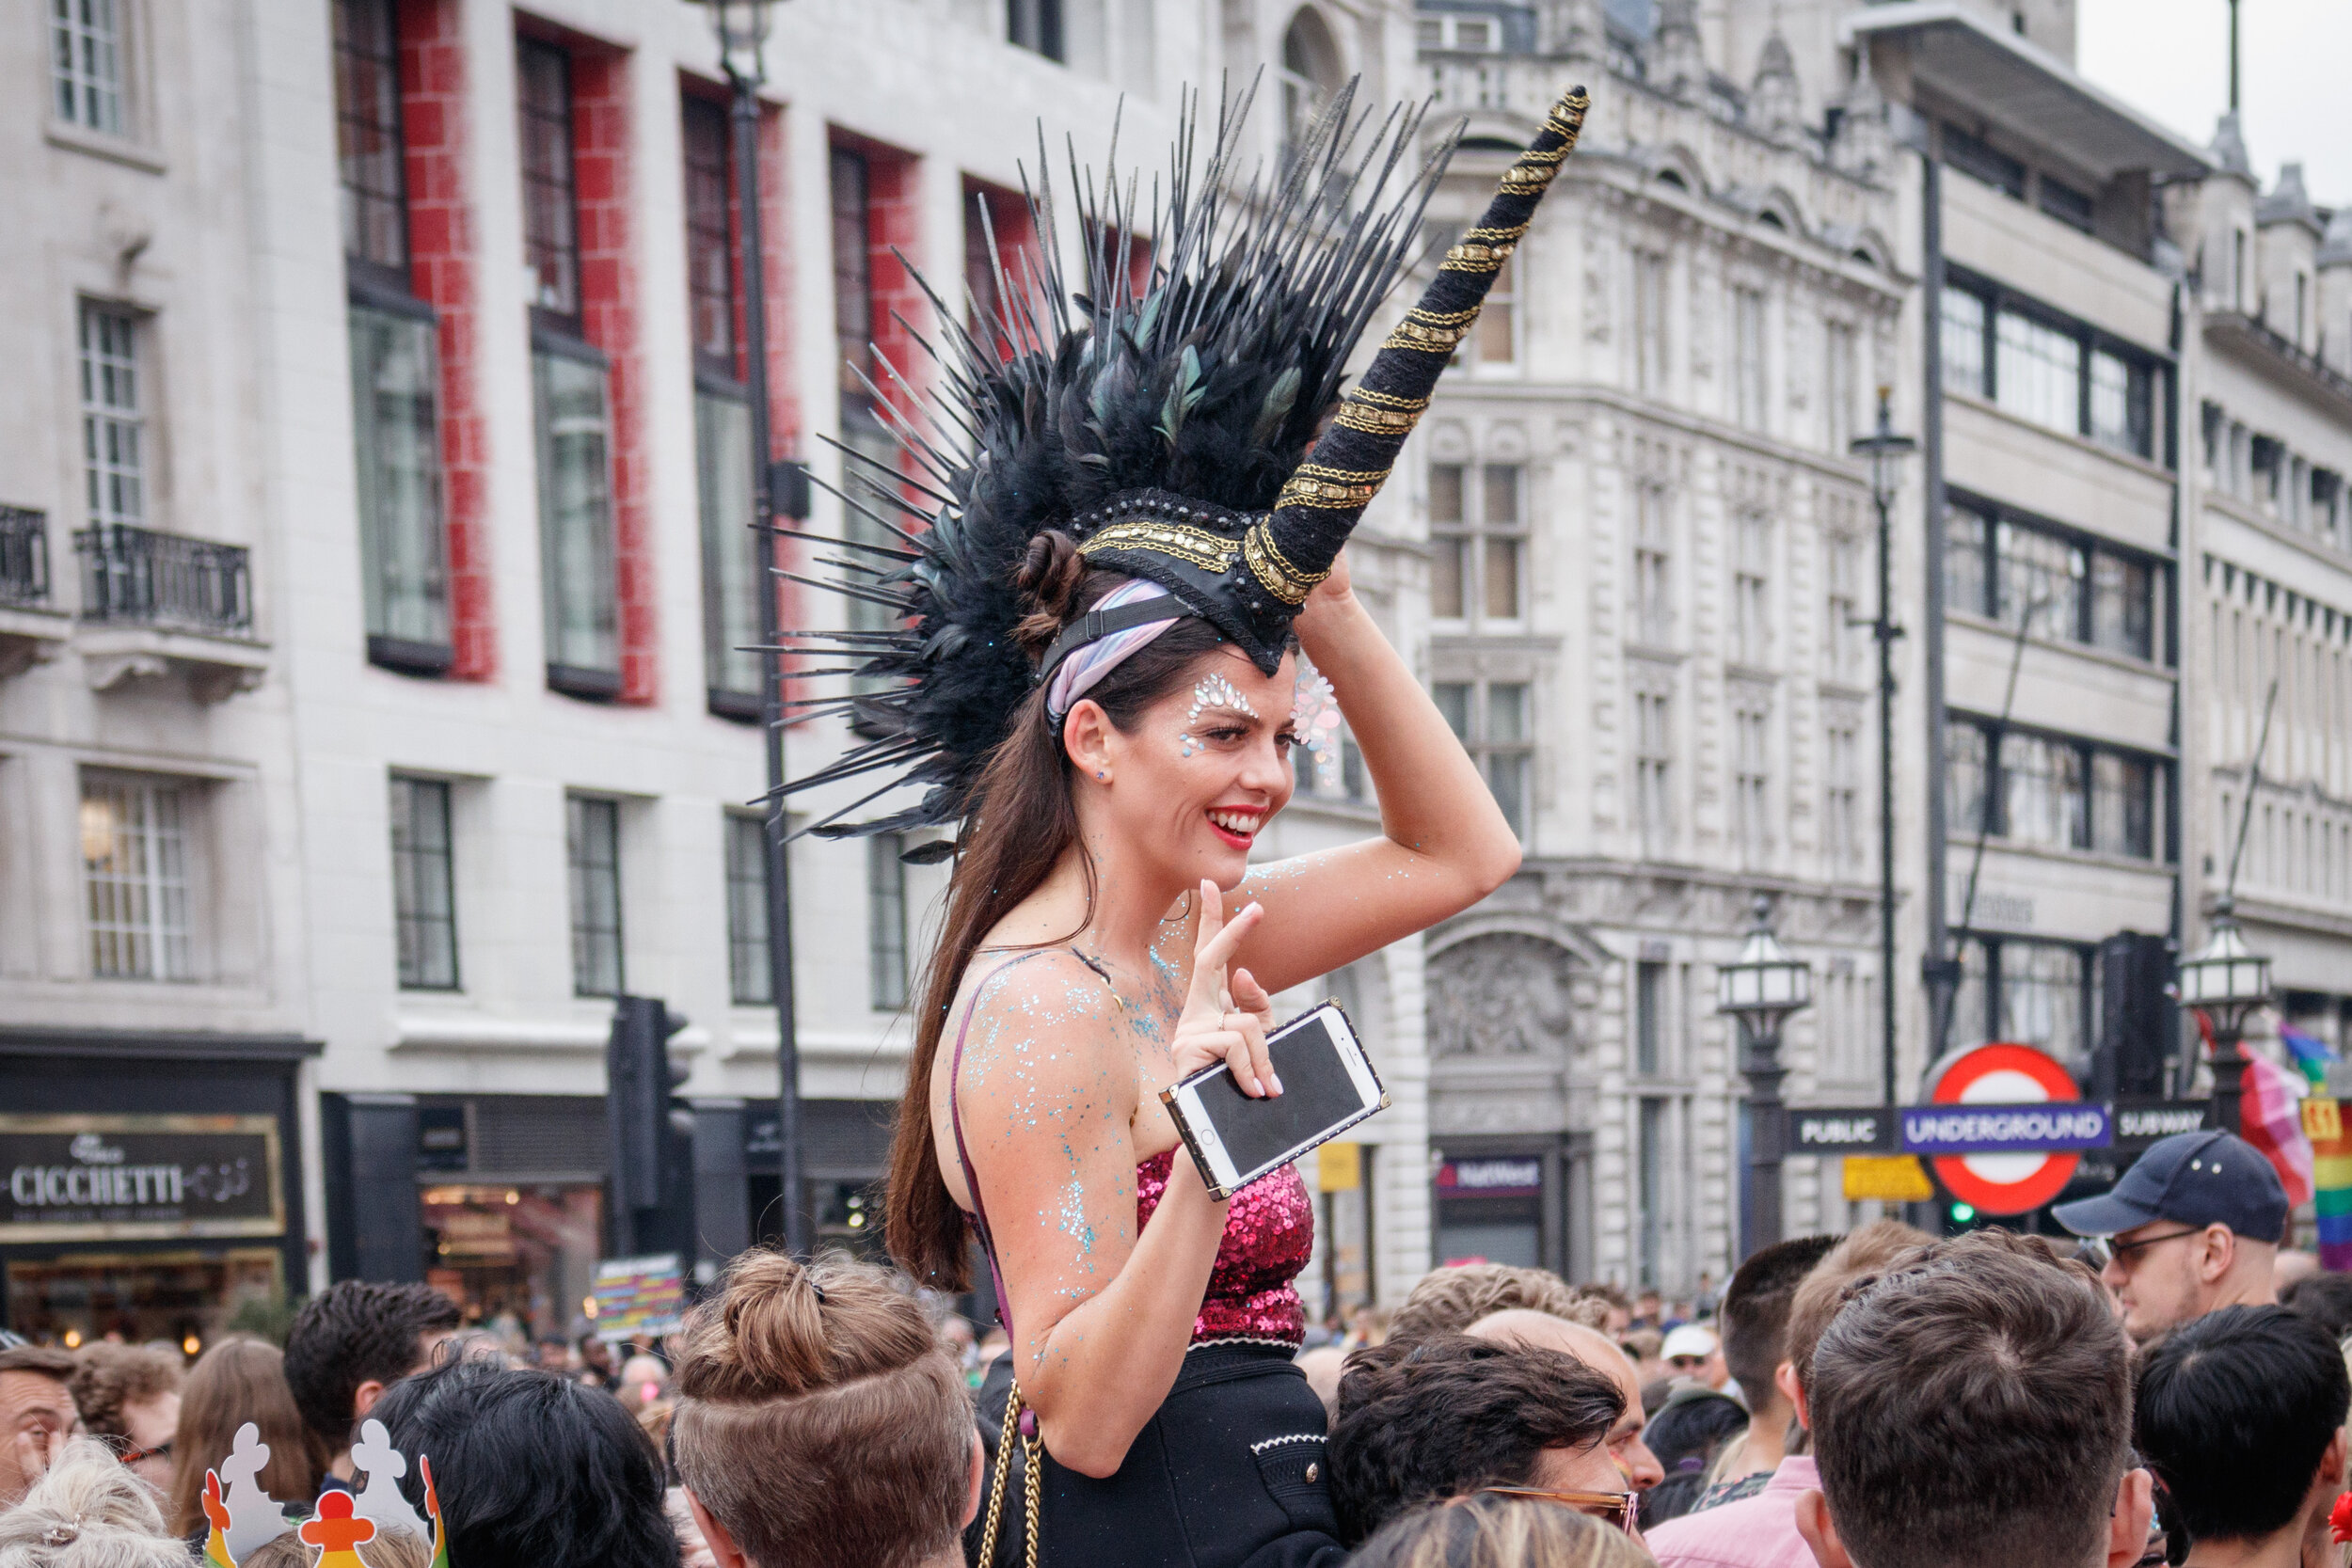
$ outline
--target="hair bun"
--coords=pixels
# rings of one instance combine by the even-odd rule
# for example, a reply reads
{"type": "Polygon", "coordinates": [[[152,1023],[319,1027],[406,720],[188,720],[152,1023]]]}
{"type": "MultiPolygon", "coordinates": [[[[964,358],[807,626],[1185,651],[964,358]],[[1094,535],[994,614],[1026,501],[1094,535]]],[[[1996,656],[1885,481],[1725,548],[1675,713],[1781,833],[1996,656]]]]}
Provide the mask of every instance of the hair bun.
{"type": "Polygon", "coordinates": [[[1089,568],[1072,537],[1059,530],[1044,530],[1031,539],[1014,578],[1031,611],[1015,626],[1013,636],[1034,657],[1041,655],[1075,613],[1077,595],[1089,568]]]}
{"type": "Polygon", "coordinates": [[[724,1401],[800,1395],[851,1378],[907,1364],[933,1346],[933,1336],[920,1305],[894,1288],[885,1273],[837,1255],[824,1255],[805,1266],[782,1253],[758,1250],[743,1253],[730,1265],[719,1294],[690,1316],[675,1382],[686,1396],[724,1401]]]}

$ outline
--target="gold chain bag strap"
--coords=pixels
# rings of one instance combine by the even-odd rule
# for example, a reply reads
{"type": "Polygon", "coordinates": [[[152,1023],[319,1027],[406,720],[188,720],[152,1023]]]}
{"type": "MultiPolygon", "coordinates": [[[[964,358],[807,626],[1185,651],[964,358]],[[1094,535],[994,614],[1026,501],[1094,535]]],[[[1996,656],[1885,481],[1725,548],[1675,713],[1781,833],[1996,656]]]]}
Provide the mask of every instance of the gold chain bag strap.
{"type": "Polygon", "coordinates": [[[1028,1410],[1015,1382],[1010,1389],[992,1478],[987,1513],[977,1556],[981,1568],[993,1568],[1011,1451],[1017,1439],[1023,1453],[1025,1528],[1025,1568],[1037,1568],[1040,1523],[1038,1469],[1041,1449],[1035,1412],[1028,1410]]]}

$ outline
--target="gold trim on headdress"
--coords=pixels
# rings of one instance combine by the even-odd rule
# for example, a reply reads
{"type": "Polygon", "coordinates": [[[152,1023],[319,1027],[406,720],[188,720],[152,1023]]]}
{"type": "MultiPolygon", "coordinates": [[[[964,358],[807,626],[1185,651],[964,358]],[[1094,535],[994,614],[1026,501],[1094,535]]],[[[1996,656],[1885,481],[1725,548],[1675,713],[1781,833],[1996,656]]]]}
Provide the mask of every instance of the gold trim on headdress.
{"type": "Polygon", "coordinates": [[[1138,549],[1168,556],[1205,570],[1222,574],[1228,570],[1241,547],[1234,540],[1201,529],[1165,521],[1136,519],[1116,522],[1103,527],[1078,547],[1081,556],[1091,556],[1104,549],[1138,549]]]}
{"type": "Polygon", "coordinates": [[[1336,424],[1374,436],[1402,436],[1409,434],[1430,404],[1429,398],[1405,398],[1359,387],[1348,393],[1335,420],[1336,424]]]}
{"type": "Polygon", "coordinates": [[[1331,575],[1328,569],[1319,573],[1303,573],[1281,553],[1263,517],[1248,528],[1242,541],[1242,555],[1256,578],[1276,599],[1290,605],[1302,604],[1313,588],[1331,575]]]}
{"type": "Polygon", "coordinates": [[[1474,306],[1462,311],[1440,313],[1425,311],[1418,307],[1412,308],[1385,342],[1383,347],[1445,354],[1450,355],[1469,334],[1479,314],[1480,307],[1474,306]]]}
{"type": "Polygon", "coordinates": [[[1351,470],[1335,468],[1309,463],[1296,469],[1283,486],[1277,499],[1276,510],[1296,505],[1326,509],[1360,509],[1369,504],[1388,476],[1388,470],[1351,470]]]}
{"type": "Polygon", "coordinates": [[[1464,273],[1482,274],[1497,272],[1515,251],[1518,242],[1528,233],[1529,225],[1524,223],[1507,228],[1473,228],[1464,231],[1446,254],[1441,270],[1464,273]]]}

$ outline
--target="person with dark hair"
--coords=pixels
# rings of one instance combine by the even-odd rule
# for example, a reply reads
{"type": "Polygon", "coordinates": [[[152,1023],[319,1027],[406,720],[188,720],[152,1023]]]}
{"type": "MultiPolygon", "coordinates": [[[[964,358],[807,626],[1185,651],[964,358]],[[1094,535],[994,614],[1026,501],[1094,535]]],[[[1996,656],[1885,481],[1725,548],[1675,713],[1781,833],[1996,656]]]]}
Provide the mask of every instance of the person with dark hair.
{"type": "Polygon", "coordinates": [[[2352,1334],[2352,1274],[2322,1273],[2309,1275],[2289,1285],[2280,1294],[2280,1304],[2292,1311],[2317,1322],[2338,1341],[2352,1334]]]}
{"type": "Polygon", "coordinates": [[[1924,1232],[1893,1220],[1879,1220],[1839,1240],[1792,1288],[1784,1320],[1782,1356],[1771,1384],[1789,1403],[1798,1435],[1761,1490],[1726,1501],[1722,1485],[1705,1488],[1688,1514],[1663,1522],[1647,1542],[1651,1550],[1667,1568],[1812,1568],[1812,1553],[1795,1527],[1794,1501],[1820,1482],[1816,1466],[1805,1442],[1804,1380],[1815,1345],[1851,1281],[1875,1272],[1932,1240],[1924,1232]]]}
{"type": "MultiPolygon", "coordinates": [[[[944,829],[919,854],[952,860],[940,936],[919,1000],[887,1182],[886,1245],[919,1286],[964,1290],[977,1233],[1010,1347],[987,1371],[978,1404],[1014,1520],[1037,1500],[1041,1557],[1074,1560],[1074,1542],[1118,1541],[1092,1563],[1226,1564],[1266,1551],[1336,1558],[1316,1443],[1326,1418],[1293,1357],[1305,1326],[1295,1281],[1312,1250],[1314,1204],[1295,1166],[1214,1196],[1160,1093],[1191,1073],[1222,1067],[1250,1099],[1283,1092],[1266,1051],[1274,997],[1467,911],[1517,872],[1519,841],[1444,713],[1350,588],[1343,544],[1388,475],[1487,291],[1580,133],[1589,101],[1573,89],[1554,103],[1478,221],[1436,266],[1420,302],[1352,378],[1349,358],[1374,310],[1422,254],[1418,213],[1443,163],[1413,153],[1418,115],[1357,112],[1343,91],[1302,132],[1295,174],[1249,186],[1238,115],[1183,138],[1144,251],[1057,242],[1053,199],[1032,203],[1040,255],[1083,257],[1083,281],[1050,261],[1009,321],[943,325],[940,428],[962,431],[952,452],[914,438],[934,512],[878,463],[865,499],[914,512],[914,526],[822,584],[876,608],[886,629],[796,634],[844,657],[788,662],[786,674],[863,679],[805,713],[855,710],[871,739],[791,786],[857,783],[803,831],[853,835],[944,829]],[[1377,833],[1290,860],[1252,862],[1251,849],[1295,792],[1295,746],[1336,743],[1343,716],[1380,804],[1377,833]],[[885,794],[884,816],[847,819],[885,794]]],[[[1117,195],[1079,214],[1094,233],[1136,234],[1117,195]]],[[[1014,1529],[981,1552],[1023,1550],[1014,1529]]]]}
{"type": "Polygon", "coordinates": [[[0,1510],[16,1504],[47,1469],[54,1456],[71,1437],[78,1416],[68,1384],[77,1369],[74,1356],[64,1351],[39,1345],[16,1344],[0,1349],[0,1510]]]}
{"type": "Polygon", "coordinates": [[[453,1360],[403,1380],[385,1392],[373,1412],[408,1465],[397,1486],[423,1517],[423,1478],[418,1457],[429,1459],[452,1562],[477,1568],[677,1568],[681,1548],[666,1513],[660,1458],[630,1416],[610,1393],[559,1376],[478,1358],[453,1360]]]}
{"type": "Polygon", "coordinates": [[[1752,1418],[1745,1436],[1721,1479],[1729,1484],[1716,1490],[1709,1498],[1710,1507],[1760,1492],[1787,1454],[1787,1436],[1795,1414],[1792,1399],[1780,1386],[1787,1323],[1797,1289],[1840,1239],[1821,1234],[1783,1242],[1752,1253],[1736,1271],[1724,1293],[1719,1320],[1724,1362],[1752,1418]]]}
{"type": "Polygon", "coordinates": [[[1607,1435],[1606,1446],[1630,1487],[1644,1494],[1665,1478],[1659,1459],[1645,1444],[1645,1413],[1631,1361],[1621,1349],[1597,1328],[1545,1312],[1520,1307],[1493,1312],[1473,1323],[1467,1332],[1475,1339],[1561,1351],[1616,1384],[1626,1405],[1607,1435]]]}
{"type": "Polygon", "coordinates": [[[985,1470],[968,1388],[917,1300],[882,1269],[833,1253],[805,1267],[777,1253],[753,1251],[733,1260],[716,1295],[691,1315],[678,1350],[674,1452],[695,1520],[720,1568],[961,1568],[960,1534],[977,1513],[985,1470]]]}
{"type": "Polygon", "coordinates": [[[1661,1468],[1663,1479],[1643,1495],[1642,1522],[1645,1533],[1690,1513],[1708,1489],[1708,1476],[1724,1448],[1748,1430],[1750,1416],[1735,1399],[1701,1387],[1687,1386],[1674,1392],[1649,1419],[1640,1435],[1661,1468]]]}
{"type": "Polygon", "coordinates": [[[1416,1341],[1396,1340],[1354,1354],[1341,1385],[1339,1413],[1327,1443],[1331,1492],[1343,1541],[1359,1542],[1410,1504],[1497,1485],[1518,1485],[1577,1497],[1628,1499],[1631,1493],[1605,1442],[1624,1410],[1624,1396],[1615,1382],[1559,1351],[1442,1335],[1416,1341]]]}
{"type": "Polygon", "coordinates": [[[349,1455],[354,1430],[391,1385],[432,1365],[437,1350],[462,1328],[462,1314],[452,1298],[431,1286],[342,1280],[304,1305],[293,1323],[284,1347],[283,1374],[298,1409],[326,1449],[329,1462],[322,1486],[339,1490],[354,1474],[349,1455]]]}
{"type": "Polygon", "coordinates": [[[2225,1306],[2276,1304],[2275,1261],[2291,1213],[2285,1189],[2269,1159],[2243,1139],[2224,1131],[2176,1133],[2151,1146],[2106,1194],[2054,1206],[2052,1216],[2075,1235],[2088,1237],[2101,1263],[2101,1279],[2122,1306],[2126,1332],[2143,1346],[2184,1323],[2225,1306]]]}
{"type": "Polygon", "coordinates": [[[1797,1497],[1794,1521],[1822,1568],[2124,1568],[2143,1556],[2151,1513],[2151,1478],[2131,1464],[2131,1349],[2090,1271],[1979,1233],[1939,1244],[1932,1261],[1901,1260],[1891,1273],[1856,1282],[1815,1349],[1806,1402],[1821,1485],[1797,1497]]]}
{"type": "Polygon", "coordinates": [[[2328,1330],[2313,1320],[2279,1307],[2233,1307],[2205,1315],[2177,1328],[2148,1352],[2139,1369],[2134,1442],[2165,1490],[2163,1514],[2169,1530],[2186,1536],[2191,1562],[2225,1544],[2232,1562],[2253,1568],[2295,1568],[2316,1513],[2324,1516],[2345,1481],[2346,1442],[2343,1427],[2352,1398],[2344,1354],[2328,1330]]]}

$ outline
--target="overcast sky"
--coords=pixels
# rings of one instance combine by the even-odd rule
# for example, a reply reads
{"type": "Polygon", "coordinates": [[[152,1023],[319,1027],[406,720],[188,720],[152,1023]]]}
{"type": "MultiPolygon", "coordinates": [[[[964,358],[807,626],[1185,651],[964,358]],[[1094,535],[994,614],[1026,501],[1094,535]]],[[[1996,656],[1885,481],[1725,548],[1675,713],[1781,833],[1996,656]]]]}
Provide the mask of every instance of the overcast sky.
{"type": "MultiPolygon", "coordinates": [[[[2241,0],[2241,120],[2252,163],[2267,189],[2281,161],[2302,160],[2309,194],[2322,207],[2352,203],[2352,0],[2241,0]]],[[[2228,0],[2078,0],[2078,67],[2090,80],[2201,147],[2209,144],[2219,114],[2227,107],[2228,0]]]]}

